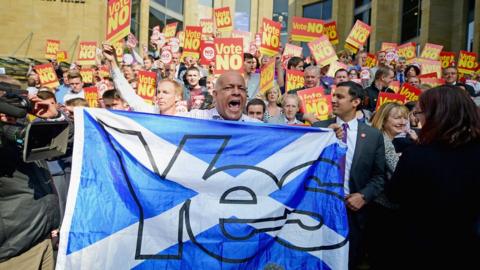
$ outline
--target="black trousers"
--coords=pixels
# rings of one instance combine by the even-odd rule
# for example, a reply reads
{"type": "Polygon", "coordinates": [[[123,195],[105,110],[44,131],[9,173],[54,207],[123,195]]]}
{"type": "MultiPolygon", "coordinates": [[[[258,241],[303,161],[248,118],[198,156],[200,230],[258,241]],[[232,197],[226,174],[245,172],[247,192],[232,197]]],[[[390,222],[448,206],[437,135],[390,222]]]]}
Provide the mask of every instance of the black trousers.
{"type": "Polygon", "coordinates": [[[402,260],[399,257],[401,253],[401,244],[400,240],[401,230],[399,211],[398,209],[391,209],[374,202],[370,202],[368,209],[368,219],[366,225],[366,236],[365,243],[368,260],[371,270],[390,270],[401,269],[402,260]]]}

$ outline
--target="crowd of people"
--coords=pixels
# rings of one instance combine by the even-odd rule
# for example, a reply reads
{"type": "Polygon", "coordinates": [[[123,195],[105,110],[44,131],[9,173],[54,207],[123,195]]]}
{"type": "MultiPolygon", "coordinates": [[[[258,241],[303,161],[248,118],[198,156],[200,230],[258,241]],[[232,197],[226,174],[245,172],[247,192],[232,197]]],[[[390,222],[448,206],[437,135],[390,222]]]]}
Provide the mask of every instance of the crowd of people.
{"type": "MultiPolygon", "coordinates": [[[[345,160],[340,165],[344,172],[344,190],[350,230],[350,270],[369,264],[370,269],[397,269],[444,268],[475,269],[480,267],[480,205],[476,199],[476,193],[480,188],[480,178],[474,173],[480,151],[480,114],[477,106],[480,93],[480,77],[470,77],[467,83],[459,78],[458,69],[453,65],[442,70],[445,85],[435,87],[422,83],[419,66],[414,63],[407,65],[404,57],[387,63],[384,51],[377,52],[377,65],[364,74],[367,53],[363,50],[354,55],[342,51],[338,53],[339,58],[348,68],[337,69],[333,77],[327,76],[328,68],[319,66],[309,57],[292,57],[284,64],[279,55],[275,57],[275,85],[263,93],[260,89],[260,70],[272,57],[244,53],[243,72],[229,71],[217,77],[214,73],[214,63],[200,65],[198,60],[189,56],[182,58],[180,53],[174,53],[172,63],[166,64],[159,59],[159,49],[141,57],[132,51],[136,62],[132,64],[118,63],[114,46],[102,44],[101,64],[107,66],[111,73],[103,77],[96,66],[94,86],[98,88],[100,108],[215,120],[222,120],[290,125],[307,125],[333,129],[340,142],[346,144],[348,149],[345,160]],[[331,96],[332,113],[330,119],[320,121],[314,114],[303,111],[297,91],[320,86],[331,96]],[[376,107],[379,94],[383,92],[395,92],[388,87],[392,81],[407,82],[422,90],[419,101],[402,104],[392,102],[376,107]],[[157,76],[156,94],[151,105],[137,94],[137,73],[142,70],[155,72],[157,76]],[[304,71],[304,87],[286,91],[285,68],[304,71]]],[[[27,260],[29,265],[53,264],[50,237],[56,237],[65,206],[71,165],[71,151],[61,158],[42,164],[27,164],[7,146],[1,145],[2,162],[10,158],[9,169],[0,174],[0,230],[0,269],[22,266],[22,260],[27,260]],[[28,185],[31,173],[42,173],[45,187],[29,190],[28,185]],[[1,220],[14,220],[20,213],[25,220],[9,223],[1,220]],[[27,209],[12,205],[15,201],[29,204],[27,209]],[[25,196],[18,201],[18,193],[35,194],[40,197],[25,196]],[[15,178],[24,180],[20,187],[10,182],[15,178]],[[53,176],[53,185],[47,184],[49,176],[53,176]],[[56,203],[51,199],[53,194],[59,195],[56,203]],[[40,212],[49,214],[35,219],[40,212]]],[[[42,86],[34,69],[27,76],[29,97],[34,104],[32,121],[74,121],[74,107],[88,107],[79,64],[66,68],[56,65],[60,86],[55,89],[42,86]]],[[[1,122],[14,123],[18,120],[1,113],[1,122]]],[[[13,84],[19,83],[7,76],[2,76],[0,80],[13,84]]]]}

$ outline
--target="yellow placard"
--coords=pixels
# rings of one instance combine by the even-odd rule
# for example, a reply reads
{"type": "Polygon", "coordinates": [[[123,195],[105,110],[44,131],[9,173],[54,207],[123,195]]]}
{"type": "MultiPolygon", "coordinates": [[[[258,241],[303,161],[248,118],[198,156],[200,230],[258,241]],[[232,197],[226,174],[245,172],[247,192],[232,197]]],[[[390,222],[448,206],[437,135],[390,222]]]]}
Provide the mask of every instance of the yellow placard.
{"type": "Polygon", "coordinates": [[[416,47],[414,42],[408,42],[410,43],[402,44],[402,45],[397,47],[397,55],[400,57],[404,57],[407,61],[412,60],[416,57],[416,47]]]}
{"type": "Polygon", "coordinates": [[[312,42],[309,42],[308,45],[313,56],[317,63],[321,66],[325,66],[337,60],[338,60],[338,58],[334,49],[329,40],[326,36],[322,35],[320,38],[312,42]]]}
{"type": "Polygon", "coordinates": [[[112,43],[117,42],[125,37],[130,33],[131,13],[131,0],[111,0],[108,2],[107,13],[107,21],[106,40],[112,43]]]}
{"type": "Polygon", "coordinates": [[[262,67],[260,77],[260,93],[263,94],[268,90],[272,88],[273,88],[274,84],[275,64],[275,59],[271,59],[267,64],[262,67]]]}
{"type": "Polygon", "coordinates": [[[346,43],[350,44],[354,48],[358,49],[363,46],[366,42],[369,36],[371,31],[371,27],[367,24],[359,20],[357,20],[346,40],[346,43]]]}
{"type": "Polygon", "coordinates": [[[443,46],[435,44],[427,43],[426,43],[420,57],[432,60],[439,60],[441,51],[442,51],[443,47],[443,46]]]}

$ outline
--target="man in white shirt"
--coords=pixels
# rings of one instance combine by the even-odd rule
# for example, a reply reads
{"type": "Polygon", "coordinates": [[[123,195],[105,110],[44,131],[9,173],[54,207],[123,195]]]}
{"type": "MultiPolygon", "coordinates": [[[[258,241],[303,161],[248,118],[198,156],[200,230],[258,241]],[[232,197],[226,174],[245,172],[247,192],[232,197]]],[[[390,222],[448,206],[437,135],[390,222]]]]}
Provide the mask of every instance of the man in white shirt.
{"type": "MultiPolygon", "coordinates": [[[[215,100],[216,107],[209,110],[201,110],[197,109],[189,112],[175,114],[175,115],[200,119],[231,120],[233,121],[252,122],[262,122],[243,114],[247,97],[247,91],[244,79],[240,73],[236,71],[230,71],[221,75],[215,84],[215,88],[212,93],[215,100]]],[[[162,113],[157,106],[152,106],[142,102],[140,97],[136,94],[132,87],[128,85],[125,79],[119,70],[116,61],[115,51],[111,45],[103,44],[103,52],[104,56],[111,65],[113,78],[116,88],[122,98],[136,111],[155,113],[162,113]]],[[[165,84],[166,81],[160,81],[158,85],[159,91],[161,92],[160,86],[165,84]]],[[[173,84],[170,80],[168,85],[173,84]]]]}
{"type": "Polygon", "coordinates": [[[187,113],[183,116],[201,119],[228,120],[246,122],[262,122],[257,119],[249,117],[243,113],[247,99],[247,89],[245,85],[245,81],[241,74],[237,71],[228,71],[220,76],[215,84],[215,88],[213,91],[213,96],[216,105],[215,108],[208,110],[193,110],[187,113]]]}
{"type": "Polygon", "coordinates": [[[68,82],[70,86],[69,90],[65,95],[63,100],[63,104],[64,103],[69,100],[75,98],[85,98],[83,88],[83,82],[82,77],[79,71],[71,70],[68,75],[68,82]]]}
{"type": "Polygon", "coordinates": [[[350,81],[339,83],[335,92],[332,97],[332,109],[337,118],[316,122],[311,126],[320,127],[328,127],[341,132],[336,134],[347,146],[347,151],[345,160],[339,166],[344,169],[344,184],[345,202],[348,212],[350,233],[349,237],[350,245],[350,254],[349,259],[350,269],[356,269],[363,255],[363,244],[365,236],[365,228],[367,221],[367,206],[371,202],[382,192],[384,187],[385,167],[385,150],[383,137],[380,131],[365,124],[358,121],[356,117],[356,111],[361,109],[362,100],[364,96],[364,92],[360,85],[350,81]]]}

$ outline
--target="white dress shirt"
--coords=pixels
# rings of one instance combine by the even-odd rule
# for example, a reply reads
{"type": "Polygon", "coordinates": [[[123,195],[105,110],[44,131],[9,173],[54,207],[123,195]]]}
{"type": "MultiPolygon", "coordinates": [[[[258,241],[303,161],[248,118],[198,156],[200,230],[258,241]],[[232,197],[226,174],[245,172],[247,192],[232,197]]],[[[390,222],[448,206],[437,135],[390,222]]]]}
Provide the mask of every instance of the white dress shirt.
{"type": "MultiPolygon", "coordinates": [[[[189,112],[175,114],[178,116],[188,117],[192,118],[208,120],[224,120],[220,115],[215,107],[211,109],[207,110],[202,110],[196,109],[189,112]]],[[[261,123],[261,121],[257,119],[249,117],[249,116],[242,114],[241,118],[237,121],[242,122],[256,122],[261,123]]]]}
{"type": "MultiPolygon", "coordinates": [[[[345,195],[350,194],[349,186],[350,176],[350,171],[352,163],[355,150],[356,143],[358,130],[358,120],[355,118],[348,122],[347,121],[348,126],[347,133],[347,149],[345,166],[344,185],[344,191],[345,195]]],[[[336,119],[336,123],[341,127],[345,122],[338,117],[336,119]]]]}

